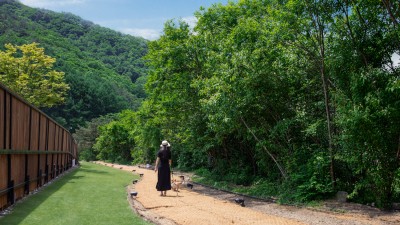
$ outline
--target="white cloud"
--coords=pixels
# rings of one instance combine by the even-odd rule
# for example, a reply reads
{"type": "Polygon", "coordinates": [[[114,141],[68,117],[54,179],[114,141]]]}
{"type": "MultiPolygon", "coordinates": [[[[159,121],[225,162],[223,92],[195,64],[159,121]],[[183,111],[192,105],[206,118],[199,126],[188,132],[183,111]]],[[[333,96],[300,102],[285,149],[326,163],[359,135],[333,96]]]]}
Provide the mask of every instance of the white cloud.
{"type": "Polygon", "coordinates": [[[182,20],[188,24],[190,28],[192,28],[193,29],[197,23],[198,21],[198,20],[195,16],[191,16],[189,17],[183,17],[182,20]]]}
{"type": "Polygon", "coordinates": [[[124,29],[120,29],[121,32],[127,34],[129,34],[135,36],[139,36],[149,40],[155,40],[159,38],[160,36],[160,31],[152,29],[142,29],[130,28],[126,28],[124,29]]]}
{"type": "Polygon", "coordinates": [[[396,53],[393,53],[391,57],[393,65],[395,66],[393,67],[399,67],[400,65],[400,55],[396,53]]]}
{"type": "Polygon", "coordinates": [[[62,6],[69,5],[77,5],[85,3],[86,0],[20,0],[20,2],[28,6],[35,7],[43,8],[52,7],[62,6]]]}

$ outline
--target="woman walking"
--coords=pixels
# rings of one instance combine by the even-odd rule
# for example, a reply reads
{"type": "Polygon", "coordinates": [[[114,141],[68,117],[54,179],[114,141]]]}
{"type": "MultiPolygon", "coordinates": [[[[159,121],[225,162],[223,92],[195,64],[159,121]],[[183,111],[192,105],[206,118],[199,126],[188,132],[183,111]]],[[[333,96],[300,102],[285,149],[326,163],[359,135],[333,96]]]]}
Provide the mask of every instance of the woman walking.
{"type": "Polygon", "coordinates": [[[171,171],[171,162],[172,164],[171,156],[170,145],[165,139],[160,146],[160,149],[157,154],[157,159],[155,165],[155,172],[159,171],[158,172],[158,179],[156,187],[157,191],[161,192],[160,196],[166,196],[166,192],[167,190],[171,190],[171,179],[170,175],[171,171]]]}

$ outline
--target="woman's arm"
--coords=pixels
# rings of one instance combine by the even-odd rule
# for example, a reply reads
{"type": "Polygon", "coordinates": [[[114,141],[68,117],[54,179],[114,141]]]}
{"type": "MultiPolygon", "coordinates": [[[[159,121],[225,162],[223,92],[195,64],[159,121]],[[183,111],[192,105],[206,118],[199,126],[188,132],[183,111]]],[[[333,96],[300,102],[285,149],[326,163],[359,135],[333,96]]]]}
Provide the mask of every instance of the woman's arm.
{"type": "Polygon", "coordinates": [[[160,159],[158,156],[155,164],[155,172],[157,172],[158,168],[158,166],[160,159]]]}

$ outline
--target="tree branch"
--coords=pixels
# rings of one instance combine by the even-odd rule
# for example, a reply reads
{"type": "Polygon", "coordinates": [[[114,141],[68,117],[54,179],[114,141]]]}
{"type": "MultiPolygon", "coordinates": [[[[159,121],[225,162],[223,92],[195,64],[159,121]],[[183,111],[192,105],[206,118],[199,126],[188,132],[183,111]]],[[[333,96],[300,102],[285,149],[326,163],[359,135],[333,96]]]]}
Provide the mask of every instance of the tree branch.
{"type": "Polygon", "coordinates": [[[388,13],[395,27],[399,26],[398,25],[398,22],[393,13],[391,9],[393,6],[393,4],[389,1],[391,0],[382,0],[382,2],[388,13]]]}
{"type": "MultiPolygon", "coordinates": [[[[264,145],[262,146],[263,148],[272,159],[274,161],[281,173],[284,178],[287,179],[287,175],[283,168],[282,167],[277,161],[273,155],[269,152],[267,148],[264,145]]],[[[253,131],[252,131],[244,120],[242,116],[240,118],[243,123],[250,132],[257,142],[261,142],[260,141],[253,131]]]]}

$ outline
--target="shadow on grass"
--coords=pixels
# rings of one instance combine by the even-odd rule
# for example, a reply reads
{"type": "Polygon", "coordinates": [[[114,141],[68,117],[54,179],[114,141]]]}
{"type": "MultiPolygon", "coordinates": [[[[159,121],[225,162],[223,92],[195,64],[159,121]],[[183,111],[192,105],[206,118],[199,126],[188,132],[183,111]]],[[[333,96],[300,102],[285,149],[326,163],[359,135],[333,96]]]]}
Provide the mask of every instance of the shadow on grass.
{"type": "Polygon", "coordinates": [[[84,165],[82,168],[81,166],[79,170],[83,172],[93,173],[100,174],[107,174],[110,172],[98,170],[85,168],[84,165]]]}
{"type": "Polygon", "coordinates": [[[12,215],[6,215],[0,218],[0,224],[4,224],[2,223],[5,222],[10,225],[17,224],[21,223],[27,216],[48,198],[53,194],[59,190],[62,186],[68,183],[74,183],[73,179],[74,180],[83,178],[85,176],[77,176],[76,174],[84,168],[79,168],[72,169],[61,176],[39,188],[34,194],[31,194],[22,199],[17,201],[15,205],[8,208],[7,210],[11,212],[12,215]]]}

